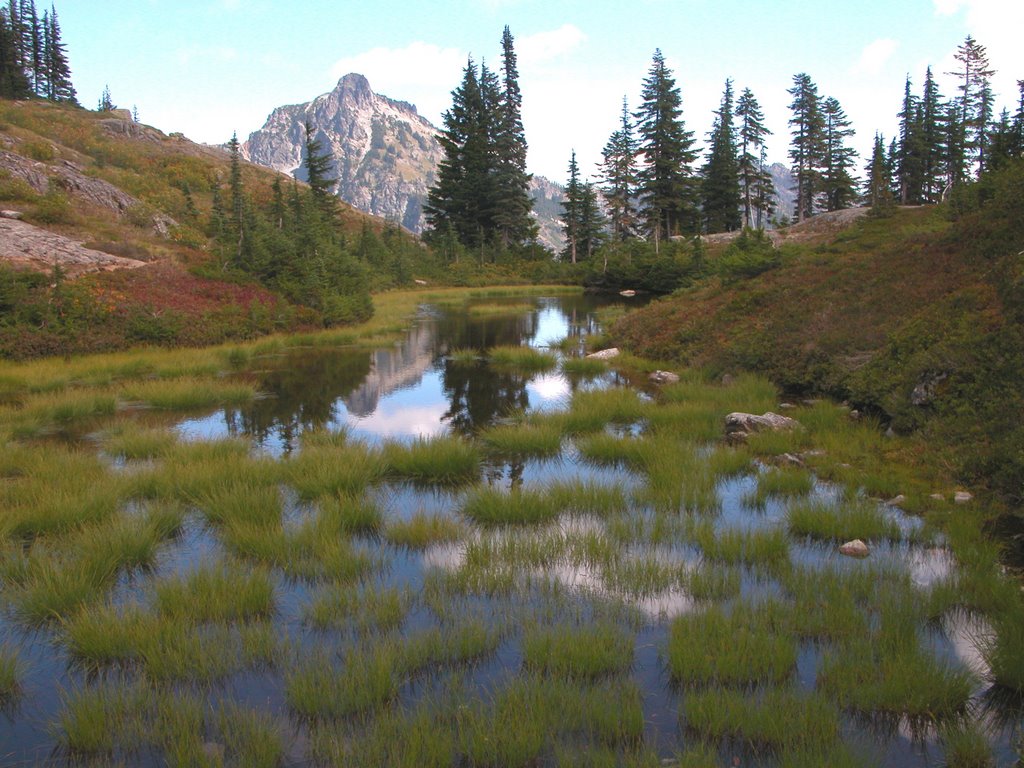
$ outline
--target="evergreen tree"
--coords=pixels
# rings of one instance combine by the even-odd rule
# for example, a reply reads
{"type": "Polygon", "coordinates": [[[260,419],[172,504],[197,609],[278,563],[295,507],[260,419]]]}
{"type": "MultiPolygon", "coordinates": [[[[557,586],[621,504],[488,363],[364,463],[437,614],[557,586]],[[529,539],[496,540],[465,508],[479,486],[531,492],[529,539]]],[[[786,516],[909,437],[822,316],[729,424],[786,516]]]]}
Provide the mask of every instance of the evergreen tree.
{"type": "Polygon", "coordinates": [[[919,136],[921,187],[921,202],[936,203],[940,201],[945,184],[944,159],[946,148],[944,139],[942,98],[929,66],[926,73],[920,105],[919,136]]]}
{"type": "Polygon", "coordinates": [[[612,133],[602,152],[603,160],[601,166],[603,185],[601,190],[609,213],[612,238],[619,242],[635,235],[638,218],[635,203],[638,182],[636,160],[638,149],[633,133],[632,119],[625,96],[623,100],[620,128],[612,133]]]}
{"type": "Polygon", "coordinates": [[[19,44],[15,30],[7,11],[0,9],[0,98],[17,99],[28,98],[32,93],[29,81],[25,74],[19,54],[19,44]]]}
{"type": "Polygon", "coordinates": [[[758,193],[766,187],[764,159],[765,138],[772,133],[764,124],[764,117],[759,103],[749,88],[745,88],[736,103],[736,116],[739,120],[739,150],[738,167],[739,181],[743,206],[743,226],[750,227],[755,219],[753,212],[757,211],[758,227],[763,209],[755,209],[755,204],[759,197],[758,193]]]}
{"type": "Polygon", "coordinates": [[[47,88],[46,97],[51,101],[77,104],[76,92],[71,81],[71,73],[67,58],[65,47],[61,39],[61,33],[59,23],[55,9],[52,5],[48,15],[44,12],[43,20],[44,32],[44,57],[47,88]]]}
{"type": "Polygon", "coordinates": [[[846,140],[855,134],[843,109],[835,98],[829,97],[823,102],[821,111],[823,123],[822,141],[823,149],[821,184],[826,210],[834,211],[849,207],[854,204],[856,197],[856,181],[852,174],[856,152],[846,145],[846,140]]]}
{"type": "Polygon", "coordinates": [[[315,134],[312,124],[307,120],[304,126],[304,141],[303,164],[307,182],[310,188],[311,194],[318,209],[325,214],[332,214],[336,209],[336,199],[333,193],[333,189],[338,180],[330,175],[334,167],[334,159],[331,153],[324,147],[323,143],[315,134]]]}
{"type": "Polygon", "coordinates": [[[917,99],[911,92],[911,82],[909,74],[905,81],[904,97],[901,110],[898,115],[900,121],[898,139],[899,145],[897,163],[895,170],[895,182],[899,191],[898,198],[901,204],[919,204],[923,193],[923,176],[922,109],[917,99]]]}
{"type": "Polygon", "coordinates": [[[790,105],[793,115],[789,121],[792,140],[789,156],[793,164],[793,172],[796,184],[796,195],[794,215],[797,222],[809,217],[815,212],[816,196],[820,190],[820,167],[823,151],[823,124],[817,87],[806,73],[794,75],[792,87],[787,92],[794,98],[790,105]]]}
{"type": "Polygon", "coordinates": [[[709,233],[739,230],[741,223],[741,197],[739,179],[739,160],[733,121],[733,95],[732,80],[727,78],[720,107],[715,113],[715,118],[709,138],[709,153],[703,169],[702,190],[702,205],[705,228],[709,233]]]}
{"type": "Polygon", "coordinates": [[[507,248],[513,244],[522,244],[536,236],[536,228],[530,215],[533,203],[529,193],[530,174],[526,173],[527,144],[521,118],[521,105],[522,99],[518,81],[517,61],[513,46],[513,38],[507,25],[502,36],[502,83],[501,97],[498,103],[494,142],[496,158],[495,191],[495,221],[502,247],[507,248]]]}
{"type": "Polygon", "coordinates": [[[589,261],[605,241],[607,222],[600,208],[597,191],[591,181],[586,181],[583,186],[580,202],[578,234],[579,256],[589,261]]]}
{"type": "MultiPolygon", "coordinates": [[[[106,85],[98,102],[97,111],[103,112],[106,111],[114,111],[117,107],[113,102],[109,87],[109,85],[106,85]]],[[[237,144],[237,139],[233,137],[233,141],[237,144]]]]}
{"type": "Polygon", "coordinates": [[[955,100],[946,104],[943,125],[943,142],[945,151],[943,157],[944,181],[944,187],[940,200],[952,188],[966,180],[968,173],[967,127],[961,118],[962,110],[955,100]]]}
{"type": "Polygon", "coordinates": [[[696,231],[699,216],[696,206],[692,164],[696,158],[691,131],[686,131],[682,116],[680,92],[660,50],[656,50],[641,93],[642,102],[636,115],[640,149],[645,161],[638,174],[640,198],[644,215],[657,252],[660,241],[672,235],[696,231]]]}
{"type": "Polygon", "coordinates": [[[766,222],[770,221],[776,210],[776,194],[774,180],[770,171],[767,166],[767,156],[766,147],[762,145],[759,156],[760,173],[754,177],[754,182],[752,198],[752,208],[755,214],[754,225],[757,229],[763,228],[766,222]]]}
{"type": "Polygon", "coordinates": [[[566,244],[562,252],[563,259],[567,259],[573,264],[577,263],[578,246],[583,200],[583,187],[580,182],[575,150],[573,150],[568,170],[568,182],[565,188],[565,197],[562,203],[562,210],[563,232],[566,244]]]}
{"type": "Polygon", "coordinates": [[[985,47],[968,35],[953,56],[960,65],[958,70],[946,73],[959,78],[958,90],[960,94],[955,101],[958,108],[957,117],[963,128],[965,173],[952,175],[951,180],[954,184],[962,180],[971,166],[976,166],[979,171],[983,169],[988,125],[992,116],[992,95],[989,81],[995,71],[990,68],[985,47]]]}
{"type": "Polygon", "coordinates": [[[872,155],[865,169],[866,173],[864,203],[870,208],[873,215],[887,215],[892,209],[894,202],[891,190],[892,182],[889,166],[886,156],[884,140],[881,134],[876,133],[874,142],[872,155]]]}
{"type": "Polygon", "coordinates": [[[1013,118],[1012,130],[1013,132],[1013,141],[1012,145],[1015,157],[1019,157],[1024,156],[1024,80],[1018,80],[1017,83],[1019,91],[1018,104],[1017,110],[1013,118]]]}

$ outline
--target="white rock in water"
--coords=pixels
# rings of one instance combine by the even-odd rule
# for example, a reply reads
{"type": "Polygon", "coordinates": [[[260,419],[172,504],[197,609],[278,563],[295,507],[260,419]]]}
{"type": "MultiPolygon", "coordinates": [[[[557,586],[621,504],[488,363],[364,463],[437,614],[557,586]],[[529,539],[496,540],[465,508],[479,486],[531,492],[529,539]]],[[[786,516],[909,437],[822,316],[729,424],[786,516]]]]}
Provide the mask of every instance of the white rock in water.
{"type": "Polygon", "coordinates": [[[861,539],[855,539],[840,546],[839,550],[841,554],[853,557],[867,557],[869,554],[869,550],[866,544],[861,539]]]}
{"type": "Polygon", "coordinates": [[[649,380],[655,383],[662,384],[677,383],[680,379],[679,375],[675,373],[667,371],[656,370],[649,375],[649,380]]]}
{"type": "Polygon", "coordinates": [[[592,359],[605,360],[612,359],[620,354],[620,350],[617,348],[611,348],[592,353],[586,357],[592,359]]]}

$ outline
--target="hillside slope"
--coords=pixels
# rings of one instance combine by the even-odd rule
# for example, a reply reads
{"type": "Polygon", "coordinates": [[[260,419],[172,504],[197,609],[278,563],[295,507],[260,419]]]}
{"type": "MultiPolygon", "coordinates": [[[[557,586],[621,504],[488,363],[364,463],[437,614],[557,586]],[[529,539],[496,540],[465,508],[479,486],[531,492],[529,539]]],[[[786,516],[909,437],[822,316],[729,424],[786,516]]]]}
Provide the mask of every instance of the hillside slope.
{"type": "MultiPolygon", "coordinates": [[[[138,343],[201,344],[318,324],[318,315],[261,286],[255,279],[217,260],[215,197],[229,198],[231,161],[224,149],[200,145],[135,122],[127,111],[95,112],[44,101],[0,101],[0,308],[0,357],[20,357],[109,349],[138,343]]],[[[412,237],[388,230],[386,223],[340,202],[332,224],[352,245],[389,238],[410,251],[420,251],[412,237]]],[[[242,161],[240,176],[247,202],[255,208],[269,208],[279,173],[242,161]]]]}
{"type": "Polygon", "coordinates": [[[713,376],[745,369],[765,373],[790,393],[823,393],[850,400],[853,406],[876,414],[899,432],[916,432],[969,482],[986,484],[1016,508],[1024,497],[1024,386],[1024,336],[1022,332],[1021,285],[1024,226],[1016,212],[1024,201],[1024,166],[1020,163],[966,193],[955,208],[899,209],[891,218],[861,218],[843,231],[779,249],[780,265],[753,278],[729,281],[713,277],[624,318],[611,329],[613,341],[640,354],[707,368],[713,376]]]}

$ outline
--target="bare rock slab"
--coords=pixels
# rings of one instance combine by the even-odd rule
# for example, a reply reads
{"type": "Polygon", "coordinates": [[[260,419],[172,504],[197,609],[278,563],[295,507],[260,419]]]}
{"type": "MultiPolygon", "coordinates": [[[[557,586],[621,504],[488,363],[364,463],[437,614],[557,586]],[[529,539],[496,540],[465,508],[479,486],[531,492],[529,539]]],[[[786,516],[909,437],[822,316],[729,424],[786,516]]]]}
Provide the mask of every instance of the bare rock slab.
{"type": "Polygon", "coordinates": [[[794,419],[770,412],[761,415],[739,412],[734,412],[727,415],[725,419],[725,431],[727,440],[742,442],[749,435],[757,432],[768,431],[786,431],[803,428],[801,424],[794,419]]]}
{"type": "Polygon", "coordinates": [[[586,356],[587,358],[601,360],[609,360],[615,358],[620,354],[620,350],[617,348],[611,348],[592,353],[586,356]]]}
{"type": "Polygon", "coordinates": [[[673,372],[668,371],[656,370],[649,375],[649,380],[654,383],[659,384],[667,384],[678,383],[680,379],[679,375],[673,372]]]}

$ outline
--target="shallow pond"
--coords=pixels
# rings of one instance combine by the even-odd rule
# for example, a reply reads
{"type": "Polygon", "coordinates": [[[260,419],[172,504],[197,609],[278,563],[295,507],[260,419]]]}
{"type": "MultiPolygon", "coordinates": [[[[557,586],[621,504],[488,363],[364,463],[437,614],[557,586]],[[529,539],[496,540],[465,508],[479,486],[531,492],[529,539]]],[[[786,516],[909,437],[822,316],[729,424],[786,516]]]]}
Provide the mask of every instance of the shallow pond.
{"type": "MultiPolygon", "coordinates": [[[[454,435],[479,448],[482,463],[470,482],[431,482],[380,473],[340,495],[308,490],[288,473],[273,482],[274,530],[298,555],[331,504],[369,509],[368,522],[339,527],[342,550],[314,541],[307,574],[237,520],[215,516],[210,494],[195,496],[180,528],[162,541],[149,567],[123,572],[106,595],[113,627],[131,611],[174,616],[168,595],[180,584],[199,602],[200,580],[223,563],[272,589],[271,608],[241,622],[191,618],[201,650],[194,661],[167,671],[167,638],[151,656],[129,649],[116,659],[86,665],[70,648],[75,625],[26,626],[11,609],[0,620],[0,642],[15,649],[25,671],[21,696],[0,712],[0,764],[190,764],[173,752],[241,765],[258,760],[232,741],[233,706],[266,717],[258,726],[284,746],[279,764],[531,764],[655,765],[701,743],[720,765],[841,764],[928,766],[945,764],[943,744],[929,719],[828,703],[822,738],[791,750],[786,739],[703,722],[688,706],[706,693],[739,691],[753,702],[782,691],[795,703],[837,696],[826,679],[845,660],[842,634],[805,612],[826,609],[812,598],[818,574],[833,574],[841,585],[859,584],[866,596],[854,605],[851,631],[871,643],[884,635],[892,612],[920,602],[955,569],[941,541],[895,507],[875,504],[879,517],[893,526],[864,561],[839,556],[833,543],[786,534],[790,506],[801,502],[839,508],[851,502],[840,489],[795,469],[806,489],[757,496],[768,466],[752,459],[713,476],[704,468],[729,452],[706,438],[682,439],[672,421],[650,417],[660,405],[658,390],[645,386],[633,400],[608,401],[608,422],[596,432],[557,421],[589,395],[645,383],[613,369],[568,375],[558,366],[537,372],[491,364],[487,350],[525,345],[571,358],[598,327],[595,300],[570,296],[499,306],[424,307],[404,340],[378,349],[300,348],[257,359],[237,376],[256,383],[261,396],[248,405],[180,416],[139,413],[139,420],[168,429],[185,445],[238,437],[251,446],[250,462],[301,468],[299,460],[336,447],[304,448],[303,438],[339,432],[338,463],[372,461],[454,435]],[[672,634],[685,618],[720,609],[725,621],[778,604],[787,628],[762,630],[794,653],[780,674],[729,683],[725,667],[697,684],[672,660],[694,650],[672,634]],[[509,424],[562,429],[557,452],[523,451],[511,458],[487,442],[494,428],[509,424]],[[89,753],[68,748],[81,704],[97,691],[99,727],[117,732],[111,744],[89,753]],[[316,686],[334,675],[365,691],[376,683],[353,674],[377,664],[390,667],[383,693],[364,702],[351,690],[316,686]],[[571,645],[606,642],[626,648],[604,671],[590,672],[571,645]],[[484,515],[505,513],[509,497],[545,514],[530,524],[494,525],[484,515]],[[111,714],[109,690],[124,688],[147,714],[129,728],[130,713],[111,714]],[[174,731],[169,723],[198,701],[198,725],[159,737],[130,730],[174,731]],[[192,672],[227,649],[222,670],[192,672]],[[556,714],[508,713],[523,701],[556,714]],[[323,564],[337,559],[353,569],[342,576],[323,564]],[[436,737],[429,758],[409,750],[436,737]],[[415,524],[436,526],[413,544],[415,524]],[[661,465],[692,462],[689,475],[661,465]],[[410,744],[388,747],[389,734],[410,744]],[[632,417],[611,414],[625,403],[632,417]]],[[[976,647],[987,628],[951,610],[911,623],[912,656],[928,673],[962,675],[971,700],[957,712],[973,721],[1001,765],[1012,761],[1020,713],[1001,704],[986,708],[984,665],[976,647]]],[[[110,456],[113,477],[160,472],[161,460],[127,461],[110,456]]],[[[748,630],[739,623],[726,645],[748,630]]]]}

